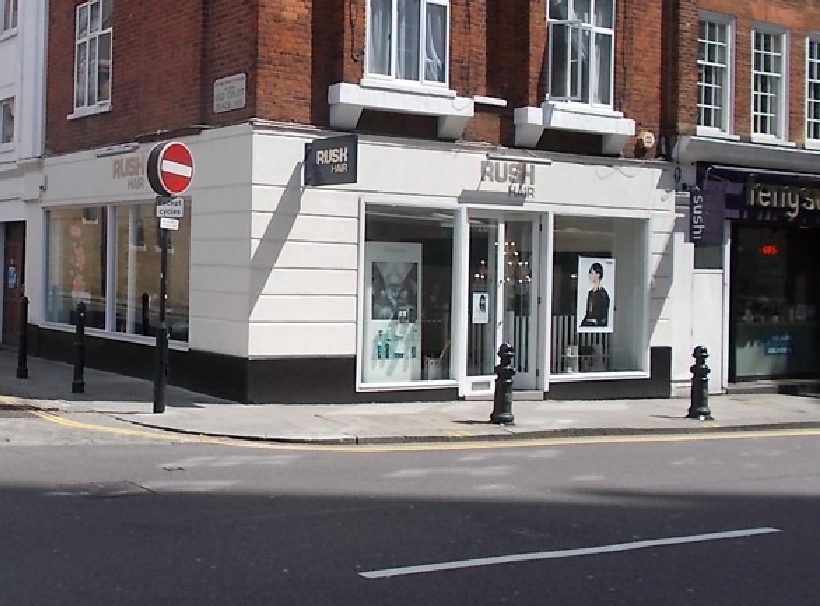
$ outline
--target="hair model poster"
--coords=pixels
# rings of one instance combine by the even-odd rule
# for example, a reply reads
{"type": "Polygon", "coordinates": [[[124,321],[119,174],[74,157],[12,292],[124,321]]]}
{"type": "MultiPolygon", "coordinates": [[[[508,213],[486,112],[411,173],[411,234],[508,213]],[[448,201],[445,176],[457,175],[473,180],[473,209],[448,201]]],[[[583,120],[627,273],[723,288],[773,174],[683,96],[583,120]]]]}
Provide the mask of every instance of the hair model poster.
{"type": "Polygon", "coordinates": [[[582,333],[612,333],[613,329],[615,281],[615,260],[610,258],[602,258],[579,256],[577,273],[578,277],[577,300],[577,332],[582,333]]]}

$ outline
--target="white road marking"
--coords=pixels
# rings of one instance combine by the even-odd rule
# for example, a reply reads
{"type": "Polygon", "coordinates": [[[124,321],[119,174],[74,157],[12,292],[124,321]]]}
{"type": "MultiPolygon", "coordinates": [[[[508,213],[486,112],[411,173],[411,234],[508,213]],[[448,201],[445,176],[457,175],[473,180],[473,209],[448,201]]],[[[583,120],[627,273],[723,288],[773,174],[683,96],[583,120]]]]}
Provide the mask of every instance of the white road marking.
{"type": "Polygon", "coordinates": [[[748,537],[780,532],[777,528],[764,527],[758,528],[710,533],[696,535],[655,539],[585,548],[580,548],[555,551],[527,553],[493,557],[480,558],[423,565],[410,566],[364,572],[358,573],[364,578],[375,579],[477,567],[520,562],[567,558],[571,557],[623,552],[654,547],[676,545],[748,537]]]}

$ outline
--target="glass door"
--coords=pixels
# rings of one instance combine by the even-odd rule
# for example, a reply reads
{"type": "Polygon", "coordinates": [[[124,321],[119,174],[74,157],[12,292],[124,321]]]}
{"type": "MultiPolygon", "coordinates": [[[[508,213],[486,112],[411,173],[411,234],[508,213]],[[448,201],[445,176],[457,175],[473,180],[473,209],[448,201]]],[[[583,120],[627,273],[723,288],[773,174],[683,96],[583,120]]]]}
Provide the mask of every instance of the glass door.
{"type": "Polygon", "coordinates": [[[516,390],[535,390],[538,346],[537,337],[537,222],[530,219],[507,220],[493,217],[470,217],[469,223],[467,348],[466,357],[467,394],[490,392],[493,388],[494,368],[498,362],[497,351],[501,343],[506,342],[514,346],[516,374],[513,385],[516,390]]]}
{"type": "Polygon", "coordinates": [[[536,389],[537,327],[536,303],[537,299],[537,225],[531,220],[510,220],[503,223],[504,245],[502,299],[503,303],[502,330],[502,342],[510,343],[515,349],[515,359],[516,375],[514,379],[515,389],[532,390],[536,389]]]}

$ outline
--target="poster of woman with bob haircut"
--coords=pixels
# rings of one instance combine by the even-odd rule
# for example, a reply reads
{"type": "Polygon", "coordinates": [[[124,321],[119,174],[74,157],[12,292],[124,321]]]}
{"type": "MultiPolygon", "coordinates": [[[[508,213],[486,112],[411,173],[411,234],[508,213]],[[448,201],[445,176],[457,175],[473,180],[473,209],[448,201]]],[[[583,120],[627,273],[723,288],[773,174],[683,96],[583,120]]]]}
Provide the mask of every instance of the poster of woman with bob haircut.
{"type": "Polygon", "coordinates": [[[613,333],[613,327],[615,260],[610,258],[596,258],[579,256],[578,262],[577,317],[577,332],[582,333],[613,333]]]}

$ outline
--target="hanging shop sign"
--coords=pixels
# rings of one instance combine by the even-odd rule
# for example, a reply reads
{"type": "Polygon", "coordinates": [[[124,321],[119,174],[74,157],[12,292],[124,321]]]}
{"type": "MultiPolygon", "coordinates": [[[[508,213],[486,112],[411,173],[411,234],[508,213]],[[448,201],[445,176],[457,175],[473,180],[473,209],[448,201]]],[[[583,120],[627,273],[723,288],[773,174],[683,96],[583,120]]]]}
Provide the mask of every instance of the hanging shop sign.
{"type": "Polygon", "coordinates": [[[702,188],[694,187],[690,193],[689,232],[690,241],[696,246],[722,245],[723,241],[723,227],[726,190],[723,183],[719,182],[707,181],[702,188]]]}
{"type": "Polygon", "coordinates": [[[306,186],[319,186],[357,183],[358,137],[354,135],[343,136],[316,140],[305,144],[304,169],[304,181],[306,186]]]}

